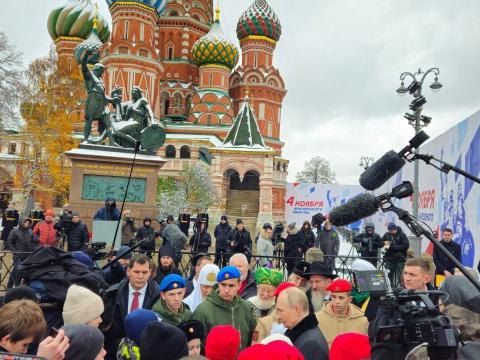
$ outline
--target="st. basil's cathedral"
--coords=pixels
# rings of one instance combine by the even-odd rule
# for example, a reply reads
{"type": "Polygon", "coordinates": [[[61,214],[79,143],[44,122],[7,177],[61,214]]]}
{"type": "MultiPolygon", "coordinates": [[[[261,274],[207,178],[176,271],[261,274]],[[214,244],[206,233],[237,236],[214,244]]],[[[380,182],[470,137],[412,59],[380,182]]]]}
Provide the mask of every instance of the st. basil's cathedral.
{"type": "Polygon", "coordinates": [[[278,17],[266,0],[255,0],[239,17],[236,32],[240,47],[226,38],[222,30],[220,9],[210,0],[133,0],[127,1],[107,0],[112,20],[111,28],[92,0],[69,0],[53,9],[48,19],[48,30],[54,42],[59,59],[74,62],[73,49],[88,37],[96,18],[98,36],[103,43],[100,61],[106,68],[104,80],[107,95],[117,86],[122,90],[124,102],[129,99],[132,86],[139,86],[150,104],[156,119],[161,119],[166,128],[166,142],[156,153],[167,160],[158,176],[175,176],[187,163],[201,160],[210,165],[210,172],[221,201],[216,207],[208,210],[215,220],[225,213],[233,217],[241,217],[252,231],[264,223],[284,220],[284,200],[289,160],[282,158],[283,143],[280,137],[281,108],[287,90],[279,70],[273,66],[274,51],[282,31],[278,17]]]}

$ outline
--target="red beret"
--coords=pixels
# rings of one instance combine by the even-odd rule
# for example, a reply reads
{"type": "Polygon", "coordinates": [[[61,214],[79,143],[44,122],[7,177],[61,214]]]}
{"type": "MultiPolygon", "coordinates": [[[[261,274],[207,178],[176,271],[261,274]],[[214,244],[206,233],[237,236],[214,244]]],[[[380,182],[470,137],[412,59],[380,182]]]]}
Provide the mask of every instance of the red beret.
{"type": "Polygon", "coordinates": [[[332,343],[330,350],[330,360],[352,360],[369,359],[371,355],[371,348],[368,336],[362,334],[354,333],[344,333],[336,336],[332,343]]]}
{"type": "Polygon", "coordinates": [[[349,292],[352,290],[352,286],[350,282],[344,279],[337,279],[331,283],[327,288],[327,290],[334,293],[343,292],[349,292]]]}
{"type": "Polygon", "coordinates": [[[283,341],[274,341],[266,345],[260,344],[256,344],[243,350],[238,356],[238,360],[263,360],[267,359],[272,360],[304,360],[304,357],[300,351],[295,347],[290,345],[283,341]]]}
{"type": "Polygon", "coordinates": [[[296,285],[292,283],[288,282],[283,282],[275,289],[274,296],[276,297],[284,290],[290,287],[296,287],[296,285]]]}

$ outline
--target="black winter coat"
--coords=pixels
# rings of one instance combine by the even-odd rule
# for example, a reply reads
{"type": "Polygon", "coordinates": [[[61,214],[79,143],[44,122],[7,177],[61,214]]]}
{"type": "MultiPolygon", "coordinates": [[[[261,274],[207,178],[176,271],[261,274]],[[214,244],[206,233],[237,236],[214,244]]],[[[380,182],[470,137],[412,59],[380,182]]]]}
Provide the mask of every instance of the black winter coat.
{"type": "Polygon", "coordinates": [[[68,251],[80,251],[84,250],[89,240],[88,233],[87,225],[81,222],[77,223],[72,223],[72,227],[70,229],[67,234],[68,247],[68,251]]]}
{"type": "Polygon", "coordinates": [[[42,282],[47,291],[49,298],[54,301],[58,301],[62,303],[65,300],[67,291],[71,284],[76,284],[85,287],[98,294],[101,288],[109,287],[102,276],[92,271],[85,265],[72,258],[72,255],[60,249],[47,245],[39,248],[28,258],[21,263],[18,268],[20,276],[27,282],[33,280],[38,280],[42,282]]]}
{"type": "Polygon", "coordinates": [[[257,285],[254,279],[254,277],[251,271],[249,271],[248,274],[247,279],[247,283],[240,296],[242,299],[246,300],[249,298],[257,295],[257,285]]]}
{"type": "Polygon", "coordinates": [[[251,253],[252,245],[252,241],[250,235],[248,231],[244,229],[241,231],[235,228],[228,234],[227,239],[228,248],[227,248],[230,253],[251,253]],[[232,245],[233,242],[233,247],[232,245]]]}
{"type": "Polygon", "coordinates": [[[389,241],[391,242],[390,248],[385,251],[384,259],[387,260],[406,261],[407,251],[409,248],[409,242],[408,238],[401,228],[397,226],[397,232],[394,237],[388,232],[383,235],[382,242],[389,241]]]}
{"type": "Polygon", "coordinates": [[[291,340],[293,344],[303,355],[305,360],[329,360],[329,350],[327,342],[319,327],[315,314],[310,314],[302,320],[293,328],[287,331],[285,334],[291,340]]]}
{"type": "Polygon", "coordinates": [[[303,245],[303,252],[305,252],[309,249],[314,246],[315,239],[315,235],[313,231],[310,229],[306,230],[302,228],[298,233],[299,237],[303,238],[302,239],[301,241],[303,245]]]}
{"type": "Polygon", "coordinates": [[[359,250],[361,257],[372,258],[377,258],[378,249],[383,247],[383,243],[381,238],[379,234],[375,233],[370,235],[364,232],[354,236],[353,243],[357,244],[361,244],[359,250]]]}
{"type": "MultiPolygon", "coordinates": [[[[125,337],[125,331],[124,320],[128,312],[129,279],[124,279],[122,282],[108,289],[107,292],[116,291],[115,300],[113,306],[113,323],[111,333],[115,338],[119,339],[125,337]]],[[[159,285],[153,280],[149,280],[148,283],[142,307],[144,309],[150,310],[160,297],[159,285]]],[[[112,311],[110,303],[110,311],[112,311]]]]}
{"type": "Polygon", "coordinates": [[[198,232],[192,235],[191,239],[190,239],[189,243],[192,247],[192,252],[195,253],[208,253],[208,250],[211,245],[211,237],[209,233],[205,231],[203,232],[198,232]]]}
{"type": "Polygon", "coordinates": [[[227,238],[229,234],[232,230],[232,228],[227,222],[224,224],[217,224],[214,231],[214,235],[216,242],[216,248],[219,249],[226,249],[227,247],[227,238]]]}
{"type": "MultiPolygon", "coordinates": [[[[454,263],[435,246],[434,245],[433,256],[433,260],[435,264],[436,268],[436,274],[444,275],[444,271],[446,270],[453,274],[456,267],[454,263]]],[[[461,247],[459,244],[452,241],[447,243],[443,240],[439,242],[461,263],[461,247]]]]}
{"type": "Polygon", "coordinates": [[[285,258],[298,258],[302,257],[302,253],[298,250],[304,248],[303,237],[299,235],[298,231],[292,230],[288,235],[285,241],[284,250],[284,254],[285,258]]]}
{"type": "Polygon", "coordinates": [[[34,238],[33,232],[31,228],[25,228],[20,224],[19,227],[12,230],[9,234],[8,238],[6,242],[6,248],[11,251],[14,252],[13,258],[23,260],[30,256],[33,251],[38,247],[38,241],[34,238]],[[21,252],[19,253],[14,253],[16,252],[21,252]]]}
{"type": "MultiPolygon", "coordinates": [[[[153,234],[155,234],[155,229],[151,226],[143,226],[138,229],[135,238],[136,241],[140,241],[153,234]]],[[[140,250],[155,250],[155,241],[148,241],[147,243],[143,244],[140,248],[140,250]]]]}

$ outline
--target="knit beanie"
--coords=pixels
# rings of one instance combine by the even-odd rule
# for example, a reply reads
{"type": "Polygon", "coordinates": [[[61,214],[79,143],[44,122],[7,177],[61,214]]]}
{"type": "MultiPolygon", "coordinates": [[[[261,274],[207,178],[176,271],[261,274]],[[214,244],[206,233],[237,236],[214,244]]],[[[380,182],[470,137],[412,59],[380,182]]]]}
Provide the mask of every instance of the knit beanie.
{"type": "Polygon", "coordinates": [[[205,350],[206,357],[210,360],[232,360],[236,359],[241,340],[239,331],[230,325],[223,325],[212,328],[206,339],[205,350]]]}
{"type": "Polygon", "coordinates": [[[4,297],[3,299],[3,303],[6,304],[14,300],[19,300],[26,299],[31,300],[35,302],[39,301],[38,300],[36,293],[33,289],[27,286],[23,285],[20,286],[11,288],[6,292],[4,297]]]}
{"type": "Polygon", "coordinates": [[[104,337],[101,331],[94,327],[82,324],[70,324],[63,327],[65,334],[69,340],[69,347],[65,354],[64,360],[94,360],[102,349],[104,342],[104,337]]]}
{"type": "Polygon", "coordinates": [[[291,339],[286,336],[282,334],[276,333],[274,333],[261,340],[260,344],[266,345],[272,342],[277,341],[283,341],[287,343],[288,344],[293,346],[291,339]]]}
{"type": "Polygon", "coordinates": [[[141,335],[143,331],[150,322],[155,321],[159,321],[157,314],[151,310],[141,309],[137,309],[130,313],[126,316],[124,321],[125,325],[126,336],[130,339],[134,341],[136,345],[140,346],[141,345],[140,341],[141,335]]]}
{"type": "Polygon", "coordinates": [[[142,333],[140,343],[140,358],[143,360],[156,360],[160,358],[171,360],[177,360],[189,354],[187,339],[183,331],[176,327],[159,321],[160,322],[150,322],[142,333]]]}
{"type": "Polygon", "coordinates": [[[330,360],[359,360],[363,359],[370,358],[371,354],[371,348],[368,336],[362,334],[356,333],[345,333],[337,336],[333,341],[330,350],[330,360]]]}
{"type": "Polygon", "coordinates": [[[88,289],[74,284],[70,286],[67,292],[65,303],[64,303],[62,316],[65,324],[85,324],[90,321],[95,319],[104,312],[104,306],[102,298],[88,289]]]}
{"type": "Polygon", "coordinates": [[[88,255],[85,253],[81,251],[75,251],[71,252],[71,254],[74,259],[87,266],[88,267],[93,267],[94,264],[92,258],[88,255]]]}

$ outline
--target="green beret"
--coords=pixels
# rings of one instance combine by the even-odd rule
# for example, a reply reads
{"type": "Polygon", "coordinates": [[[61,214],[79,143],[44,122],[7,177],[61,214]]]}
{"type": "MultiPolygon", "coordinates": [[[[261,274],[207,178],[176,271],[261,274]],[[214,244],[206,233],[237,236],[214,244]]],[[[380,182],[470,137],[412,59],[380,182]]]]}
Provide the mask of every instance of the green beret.
{"type": "Polygon", "coordinates": [[[281,272],[277,270],[274,270],[263,267],[259,267],[256,271],[254,277],[255,281],[258,285],[261,284],[266,284],[273,285],[276,289],[279,285],[283,280],[283,276],[281,272]]]}

